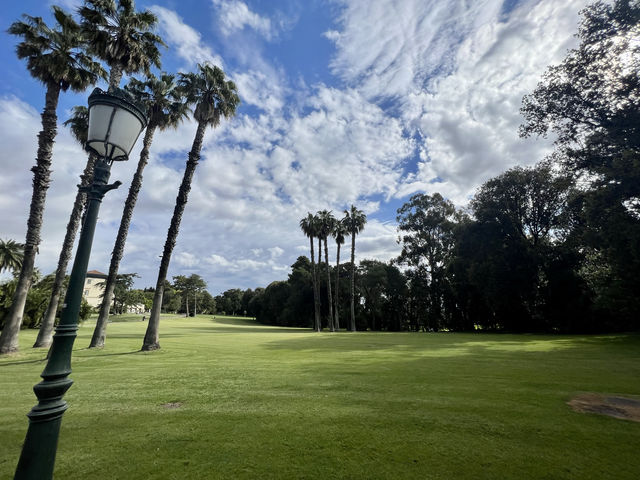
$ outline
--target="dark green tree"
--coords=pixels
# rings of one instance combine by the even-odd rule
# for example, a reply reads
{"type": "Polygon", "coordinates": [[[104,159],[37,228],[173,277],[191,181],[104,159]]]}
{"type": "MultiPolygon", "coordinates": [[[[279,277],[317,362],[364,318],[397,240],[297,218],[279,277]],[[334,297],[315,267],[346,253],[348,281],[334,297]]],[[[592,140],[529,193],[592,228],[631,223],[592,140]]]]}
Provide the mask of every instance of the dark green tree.
{"type": "MultiPolygon", "coordinates": [[[[314,328],[317,332],[321,331],[320,306],[320,299],[316,266],[314,255],[314,240],[318,235],[317,221],[314,215],[309,212],[300,222],[300,227],[305,235],[309,238],[310,246],[310,253],[312,272],[314,311],[314,328]]],[[[321,254],[319,250],[318,255],[318,265],[319,267],[321,254]]]]}
{"type": "Polygon", "coordinates": [[[163,73],[159,78],[151,74],[143,81],[132,78],[125,89],[132,97],[146,112],[149,123],[145,131],[142,148],[136,170],[134,174],[124,206],[118,231],[112,253],[108,276],[105,283],[105,294],[101,305],[89,348],[104,348],[109,311],[120,263],[124,254],[125,245],[133,213],[143,181],[143,172],[148,162],[151,147],[155,131],[175,128],[187,117],[188,110],[173,75],[163,73]]]}
{"type": "Polygon", "coordinates": [[[348,230],[351,237],[351,276],[350,280],[351,286],[351,299],[350,306],[351,308],[350,331],[356,331],[355,300],[355,237],[363,230],[367,220],[367,218],[364,212],[356,208],[355,205],[351,205],[350,210],[344,210],[345,216],[343,220],[348,230]]]}
{"type": "Polygon", "coordinates": [[[32,196],[28,220],[23,260],[11,312],[0,337],[0,354],[18,351],[18,336],[39,244],[46,196],[50,181],[53,145],[57,132],[57,107],[60,93],[69,90],[81,92],[86,89],[105,74],[101,66],[84,52],[85,41],[80,28],[71,15],[54,5],[53,12],[56,24],[52,29],[39,17],[24,15],[24,21],[14,22],[7,31],[23,40],[15,47],[18,58],[26,60],[29,73],[46,87],[45,106],[41,116],[42,129],[38,135],[38,146],[36,164],[32,169],[34,174],[32,196]]]}
{"type": "Polygon", "coordinates": [[[327,326],[331,332],[335,332],[335,325],[333,313],[332,289],[331,284],[330,265],[328,255],[328,238],[332,233],[334,229],[336,220],[331,211],[325,210],[317,212],[317,224],[318,228],[317,233],[318,237],[324,244],[326,275],[327,304],[328,308],[327,326]]]}
{"type": "MultiPolygon", "coordinates": [[[[87,195],[84,189],[92,180],[94,167],[97,158],[94,153],[89,153],[88,160],[81,178],[80,187],[76,195],[60,253],[56,270],[54,282],[52,286],[50,299],[36,341],[32,347],[37,348],[47,348],[51,345],[55,320],[58,311],[59,301],[63,293],[63,283],[66,276],[66,271],[71,255],[76,235],[86,203],[87,195]]],[[[88,108],[83,106],[77,106],[73,108],[73,115],[63,124],[70,128],[72,135],[84,149],[86,143],[88,131],[88,108]]]]}
{"type": "Polygon", "coordinates": [[[155,292],[154,303],[151,312],[147,330],[143,343],[142,350],[146,351],[160,348],[159,341],[159,318],[164,284],[167,274],[172,252],[177,239],[180,224],[188,198],[194,173],[199,162],[205,131],[208,126],[217,127],[223,117],[228,118],[233,117],[240,102],[235,84],[231,80],[226,80],[224,72],[218,66],[204,65],[198,65],[199,73],[181,74],[180,83],[188,104],[194,106],[193,111],[194,118],[197,123],[197,129],[176,200],[176,204],[170,224],[161,260],[155,292]]]}
{"type": "Polygon", "coordinates": [[[82,18],[82,26],[83,32],[90,45],[89,52],[96,57],[104,61],[109,67],[109,91],[119,88],[123,73],[131,74],[142,72],[149,76],[151,66],[160,67],[160,53],[158,47],[165,45],[161,38],[152,31],[158,21],[156,17],[149,9],[139,12],[135,10],[135,2],[130,0],[85,0],[84,5],[77,10],[82,18]]]}

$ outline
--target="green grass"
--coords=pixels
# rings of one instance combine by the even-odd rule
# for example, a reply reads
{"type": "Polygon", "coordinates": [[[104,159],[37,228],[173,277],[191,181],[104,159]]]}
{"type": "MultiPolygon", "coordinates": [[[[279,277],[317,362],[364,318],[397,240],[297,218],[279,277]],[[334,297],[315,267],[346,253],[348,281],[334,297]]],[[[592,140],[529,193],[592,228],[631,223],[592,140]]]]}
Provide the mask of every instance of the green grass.
{"type": "MultiPolygon", "coordinates": [[[[471,334],[312,333],[306,330],[265,327],[246,320],[202,316],[196,318],[164,317],[161,323],[161,351],[138,353],[147,322],[122,322],[109,325],[105,350],[86,350],[94,325],[90,320],[80,328],[73,359],[73,386],[65,397],[71,407],[64,416],[56,465],[56,479],[234,479],[238,478],[327,479],[640,479],[640,423],[572,411],[565,403],[573,394],[584,391],[640,395],[640,337],[636,335],[588,336],[526,336],[471,334]],[[182,407],[168,410],[163,404],[180,401],[182,407]]],[[[35,403],[32,387],[44,367],[44,351],[31,349],[36,331],[22,331],[20,354],[0,359],[0,478],[12,478],[27,427],[26,414],[35,403]]]]}

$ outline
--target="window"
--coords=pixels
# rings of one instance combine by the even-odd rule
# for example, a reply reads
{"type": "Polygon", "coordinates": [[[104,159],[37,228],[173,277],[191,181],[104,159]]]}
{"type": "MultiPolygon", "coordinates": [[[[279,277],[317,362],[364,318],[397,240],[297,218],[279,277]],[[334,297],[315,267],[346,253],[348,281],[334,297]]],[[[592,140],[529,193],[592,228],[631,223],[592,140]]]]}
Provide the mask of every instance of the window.
{"type": "Polygon", "coordinates": [[[87,279],[87,284],[90,285],[92,281],[91,279],[87,279]]]}
{"type": "Polygon", "coordinates": [[[88,296],[89,294],[89,290],[87,289],[88,290],[84,290],[84,296],[88,296]]]}

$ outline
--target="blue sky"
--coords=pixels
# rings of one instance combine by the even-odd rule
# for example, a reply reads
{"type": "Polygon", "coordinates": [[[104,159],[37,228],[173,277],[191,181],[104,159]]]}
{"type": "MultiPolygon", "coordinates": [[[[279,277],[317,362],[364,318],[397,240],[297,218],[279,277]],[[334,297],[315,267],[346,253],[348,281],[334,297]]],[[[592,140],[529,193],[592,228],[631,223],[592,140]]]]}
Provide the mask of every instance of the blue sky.
{"type": "MultiPolygon", "coordinates": [[[[163,51],[162,69],[170,73],[193,70],[199,61],[216,63],[236,82],[242,102],[235,118],[208,132],[168,276],[197,273],[205,278],[213,295],[233,287],[254,288],[285,278],[297,256],[308,254],[308,242],[298,229],[298,221],[308,212],[328,208],[338,215],[353,202],[367,213],[369,221],[357,244],[357,258],[391,259],[399,253],[394,213],[412,194],[440,192],[462,208],[479,185],[512,166],[534,164],[550,152],[549,140],[517,138],[521,97],[533,89],[548,64],[559,62],[572,45],[584,0],[284,0],[280,1],[224,0],[138,0],[137,9],[150,9],[159,17],[158,30],[169,47],[163,51]]],[[[44,91],[13,53],[17,39],[6,34],[6,28],[24,12],[51,21],[50,4],[57,3],[72,11],[82,2],[75,0],[50,1],[7,2],[0,13],[2,77],[0,85],[0,218],[0,238],[24,239],[31,189],[31,167],[34,163],[44,91]]],[[[183,168],[196,126],[189,120],[176,131],[156,134],[120,272],[138,272],[138,287],[155,285],[159,261],[183,168]]],[[[38,266],[44,274],[54,270],[85,155],[62,125],[73,105],[86,104],[87,93],[62,95],[58,111],[60,125],[53,158],[53,180],[48,193],[38,266]]],[[[124,182],[103,203],[89,268],[106,272],[122,208],[139,153],[138,145],[127,163],[114,165],[111,178],[124,182]]]]}

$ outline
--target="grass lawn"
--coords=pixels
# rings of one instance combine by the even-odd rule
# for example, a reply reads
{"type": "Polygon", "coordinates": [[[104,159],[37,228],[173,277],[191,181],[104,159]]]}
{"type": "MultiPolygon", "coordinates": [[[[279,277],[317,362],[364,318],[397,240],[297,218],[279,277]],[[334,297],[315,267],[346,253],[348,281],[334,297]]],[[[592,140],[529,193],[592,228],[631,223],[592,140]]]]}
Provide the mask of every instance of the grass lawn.
{"type": "MultiPolygon", "coordinates": [[[[167,316],[161,322],[161,351],[139,353],[146,322],[119,322],[109,325],[105,350],[87,350],[94,324],[90,321],[81,326],[73,356],[73,386],[65,397],[70,406],[63,419],[56,466],[57,479],[300,479],[632,479],[640,479],[640,423],[572,411],[565,403],[578,391],[640,395],[640,335],[584,336],[527,336],[468,334],[313,333],[307,330],[266,327],[244,320],[205,316],[190,319],[167,316]]],[[[0,358],[0,478],[12,478],[27,428],[26,412],[37,402],[32,390],[44,366],[45,351],[31,349],[36,331],[21,331],[21,354],[0,358]]]]}

